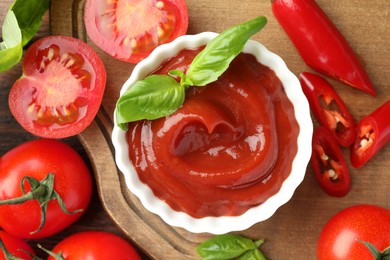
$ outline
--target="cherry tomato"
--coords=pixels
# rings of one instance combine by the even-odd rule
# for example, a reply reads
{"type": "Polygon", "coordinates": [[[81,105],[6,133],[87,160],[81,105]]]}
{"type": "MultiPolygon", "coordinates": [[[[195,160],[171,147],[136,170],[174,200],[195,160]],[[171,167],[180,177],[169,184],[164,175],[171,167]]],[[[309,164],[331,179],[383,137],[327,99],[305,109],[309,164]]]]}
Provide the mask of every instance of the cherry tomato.
{"type": "Polygon", "coordinates": [[[185,0],[125,0],[109,1],[87,0],[85,4],[84,17],[87,33],[93,42],[100,48],[115,58],[124,61],[132,63],[137,63],[149,55],[151,51],[159,45],[170,42],[176,38],[186,33],[188,25],[188,12],[185,0]]]}
{"type": "Polygon", "coordinates": [[[106,82],[106,72],[102,61],[92,48],[80,40],[74,38],[62,36],[50,36],[41,39],[32,44],[26,52],[23,62],[23,75],[15,83],[11,89],[9,96],[9,104],[11,112],[24,129],[37,136],[48,138],[62,138],[72,136],[81,132],[92,122],[101,104],[106,82]]]}
{"type": "Polygon", "coordinates": [[[3,244],[4,248],[0,245],[0,260],[15,259],[10,256],[16,257],[22,259],[29,260],[33,258],[28,254],[35,255],[35,253],[31,247],[27,242],[22,239],[9,234],[2,230],[0,230],[0,239],[3,244]]]}
{"type": "Polygon", "coordinates": [[[311,163],[316,178],[321,188],[329,195],[337,197],[342,197],[349,193],[352,185],[348,166],[340,148],[337,143],[335,138],[332,134],[331,131],[323,126],[320,126],[314,130],[312,144],[313,149],[311,159],[311,163]]]}
{"type": "Polygon", "coordinates": [[[382,252],[390,245],[390,210],[376,205],[361,204],[344,209],[333,216],[324,226],[320,234],[317,247],[317,260],[341,260],[346,259],[350,260],[371,259],[385,259],[383,258],[375,258],[366,245],[362,243],[363,241],[371,244],[378,250],[382,252]]]}
{"type": "MultiPolygon", "coordinates": [[[[95,260],[116,259],[121,259],[136,260],[141,259],[140,256],[131,244],[124,239],[112,233],[104,231],[85,231],[76,233],[67,237],[56,245],[52,251],[52,253],[57,254],[61,253],[63,259],[71,260],[74,259],[91,259],[95,260]]],[[[54,260],[59,259],[49,255],[48,260],[54,260]]]]}
{"type": "Polygon", "coordinates": [[[89,203],[92,191],[92,179],[88,167],[79,154],[67,144],[53,139],[36,139],[22,144],[12,149],[0,158],[0,226],[9,233],[22,238],[40,238],[49,236],[67,227],[78,219],[85,211],[89,203]],[[34,198],[28,197],[34,193],[34,198]]]}

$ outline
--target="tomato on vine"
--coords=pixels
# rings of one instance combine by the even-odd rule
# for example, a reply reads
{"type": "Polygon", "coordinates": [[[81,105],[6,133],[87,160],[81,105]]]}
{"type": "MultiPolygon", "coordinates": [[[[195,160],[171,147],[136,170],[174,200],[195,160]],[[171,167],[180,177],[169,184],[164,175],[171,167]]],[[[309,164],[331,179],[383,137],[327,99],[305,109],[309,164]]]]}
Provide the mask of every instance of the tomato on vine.
{"type": "Polygon", "coordinates": [[[374,205],[362,204],[360,205],[352,206],[342,210],[330,218],[321,231],[317,247],[317,260],[342,260],[379,259],[387,259],[390,255],[390,210],[380,206],[374,205]]]}
{"type": "Polygon", "coordinates": [[[36,139],[22,144],[12,149],[2,156],[0,160],[0,227],[12,235],[23,238],[38,238],[47,237],[56,233],[74,223],[85,211],[90,201],[92,190],[92,179],[88,168],[82,157],[71,147],[65,143],[54,139],[36,139]]]}

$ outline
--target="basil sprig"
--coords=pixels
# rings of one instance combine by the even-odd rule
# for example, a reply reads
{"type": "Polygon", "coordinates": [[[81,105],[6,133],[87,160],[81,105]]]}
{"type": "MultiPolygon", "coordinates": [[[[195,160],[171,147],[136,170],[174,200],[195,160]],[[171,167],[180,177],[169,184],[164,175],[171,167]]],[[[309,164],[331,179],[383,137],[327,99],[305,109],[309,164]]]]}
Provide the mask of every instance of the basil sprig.
{"type": "Polygon", "coordinates": [[[199,245],[196,249],[197,253],[201,256],[203,260],[212,260],[216,259],[220,260],[237,259],[243,260],[245,259],[260,260],[264,260],[266,259],[262,252],[257,248],[264,243],[264,240],[258,240],[254,241],[248,238],[239,235],[229,234],[222,234],[209,239],[199,245]]]}
{"type": "Polygon", "coordinates": [[[6,15],[2,28],[2,36],[3,40],[0,44],[0,72],[8,70],[20,62],[23,54],[23,46],[25,46],[38,31],[41,24],[43,15],[49,8],[50,4],[50,0],[16,0],[12,5],[6,15]]]}
{"type": "Polygon", "coordinates": [[[261,30],[267,24],[267,19],[263,16],[258,17],[243,23],[232,27],[226,30],[210,41],[207,45],[194,59],[191,63],[186,73],[179,70],[173,70],[169,72],[170,76],[166,75],[152,75],[136,82],[118,99],[115,112],[116,122],[118,126],[124,130],[128,129],[127,123],[144,119],[152,120],[167,116],[174,112],[183,104],[185,97],[185,90],[191,86],[204,86],[217,80],[227,69],[232,60],[241,52],[250,37],[261,30]],[[179,83],[173,77],[181,78],[179,83]]]}

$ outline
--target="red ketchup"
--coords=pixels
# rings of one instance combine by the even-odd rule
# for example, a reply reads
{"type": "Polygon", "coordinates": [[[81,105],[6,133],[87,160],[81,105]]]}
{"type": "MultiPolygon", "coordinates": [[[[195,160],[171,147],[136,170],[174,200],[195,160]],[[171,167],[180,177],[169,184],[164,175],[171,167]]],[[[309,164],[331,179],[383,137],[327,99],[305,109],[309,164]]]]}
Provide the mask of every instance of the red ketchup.
{"type": "MultiPolygon", "coordinates": [[[[293,106],[285,94],[281,82],[272,70],[258,62],[253,55],[241,53],[231,64],[228,70],[215,82],[203,87],[193,87],[187,90],[185,103],[173,114],[167,117],[151,121],[146,120],[130,123],[127,135],[129,146],[129,156],[141,180],[151,188],[156,196],[163,200],[175,210],[184,212],[194,217],[241,215],[250,208],[260,204],[277,192],[291,171],[292,163],[297,151],[297,139],[299,127],[295,119],[293,106]]],[[[179,69],[185,71],[199,50],[183,50],[178,55],[164,63],[154,74],[167,74],[170,70],[179,69]]]]}

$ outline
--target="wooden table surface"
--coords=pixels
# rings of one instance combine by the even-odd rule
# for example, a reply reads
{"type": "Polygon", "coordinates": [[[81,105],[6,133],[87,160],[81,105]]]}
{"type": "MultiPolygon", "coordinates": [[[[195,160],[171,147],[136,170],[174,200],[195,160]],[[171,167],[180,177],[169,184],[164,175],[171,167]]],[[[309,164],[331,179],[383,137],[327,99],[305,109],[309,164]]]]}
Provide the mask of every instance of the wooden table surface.
{"type": "MultiPolygon", "coordinates": [[[[309,167],[304,181],[290,202],[280,208],[272,219],[258,224],[241,234],[255,238],[265,238],[269,240],[262,247],[266,255],[274,259],[314,259],[316,240],[322,226],[331,215],[348,206],[360,203],[375,203],[390,208],[388,189],[390,182],[388,171],[390,164],[389,155],[390,147],[388,144],[370,163],[361,170],[350,169],[354,184],[351,193],[343,199],[329,197],[320,190],[309,167]]],[[[346,1],[330,0],[318,0],[340,29],[364,61],[365,66],[375,85],[379,96],[375,98],[331,80],[341,97],[345,100],[357,121],[362,117],[390,98],[390,55],[389,42],[390,2],[381,0],[350,0],[346,1]]],[[[227,2],[223,0],[187,0],[190,19],[189,33],[192,34],[207,30],[218,32],[238,22],[257,15],[265,14],[270,19],[267,28],[256,38],[282,57],[290,68],[296,75],[303,70],[308,70],[272,15],[269,0],[233,0],[227,2]],[[231,12],[228,16],[225,12],[231,12]]],[[[131,241],[129,228],[122,233],[124,227],[118,228],[114,218],[105,211],[103,201],[99,197],[97,184],[95,186],[92,201],[87,211],[80,220],[65,230],[47,239],[31,241],[32,246],[38,242],[49,249],[68,235],[77,231],[95,229],[112,231],[131,241]]],[[[12,85],[21,74],[20,64],[8,71],[0,74],[0,156],[13,147],[34,137],[23,130],[12,117],[7,104],[8,93],[12,85]]],[[[126,67],[110,58],[98,50],[104,61],[111,65],[106,68],[109,76],[107,85],[108,89],[102,105],[106,114],[112,115],[113,105],[118,95],[119,81],[123,81],[129,73],[126,67]],[[118,63],[122,67],[118,71],[118,63]]],[[[61,9],[56,18],[59,22],[52,29],[49,25],[49,14],[45,15],[44,22],[38,35],[34,40],[49,34],[51,30],[58,32],[66,31],[79,38],[83,36],[78,30],[82,24],[77,22],[64,25],[60,22],[70,16],[61,9]]],[[[189,241],[191,248],[205,237],[178,231],[179,237],[189,241]]],[[[77,8],[83,0],[56,1],[63,8],[63,3],[71,3],[72,17],[76,20],[80,18],[77,8]]],[[[88,160],[88,157],[77,137],[65,139],[88,160]]],[[[0,0],[0,21],[2,22],[12,0],[0,0]]],[[[142,236],[151,238],[143,248],[153,247],[153,233],[144,234],[138,229],[142,236]]],[[[173,249],[159,250],[168,255],[173,249]]],[[[164,226],[159,223],[156,227],[164,226]]]]}
{"type": "MultiPolygon", "coordinates": [[[[39,243],[44,247],[50,249],[64,238],[76,232],[87,230],[102,230],[115,233],[128,240],[128,239],[115,224],[103,208],[96,187],[95,183],[91,201],[87,210],[79,220],[68,228],[48,238],[28,241],[39,256],[48,256],[35,246],[39,243]]],[[[8,93],[14,82],[20,77],[22,72],[20,62],[17,66],[5,72],[0,72],[0,157],[12,148],[28,140],[35,139],[35,137],[27,132],[16,122],[11,113],[8,106],[8,93]]],[[[77,137],[62,139],[77,150],[82,157],[88,162],[88,158],[83,147],[77,137]]],[[[37,36],[33,38],[32,42],[39,38],[43,37],[50,34],[49,15],[48,11],[44,17],[42,26],[37,36]]],[[[0,23],[2,24],[6,13],[13,0],[0,0],[0,23]]],[[[142,251],[139,251],[143,259],[148,259],[142,251]]],[[[1,36],[1,27],[0,34],[1,36]]]]}

